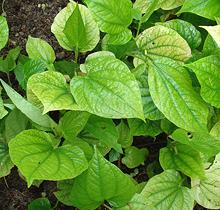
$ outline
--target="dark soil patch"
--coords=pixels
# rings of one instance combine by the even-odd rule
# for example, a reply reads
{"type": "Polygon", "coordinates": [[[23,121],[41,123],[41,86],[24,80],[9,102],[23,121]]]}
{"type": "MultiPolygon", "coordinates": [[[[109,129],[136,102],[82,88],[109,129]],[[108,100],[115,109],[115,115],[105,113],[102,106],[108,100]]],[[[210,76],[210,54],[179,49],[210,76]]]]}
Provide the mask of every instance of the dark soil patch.
{"type": "MultiPolygon", "coordinates": [[[[35,37],[41,38],[47,41],[54,49],[56,53],[58,59],[69,57],[72,53],[66,51],[61,48],[53,34],[51,32],[51,25],[53,22],[54,18],[61,9],[64,8],[69,1],[67,0],[6,0],[4,5],[4,9],[7,15],[7,18],[10,30],[10,37],[7,49],[17,46],[21,46],[24,51],[28,35],[35,37]]],[[[2,0],[0,0],[0,3],[2,3],[2,0]]]]}

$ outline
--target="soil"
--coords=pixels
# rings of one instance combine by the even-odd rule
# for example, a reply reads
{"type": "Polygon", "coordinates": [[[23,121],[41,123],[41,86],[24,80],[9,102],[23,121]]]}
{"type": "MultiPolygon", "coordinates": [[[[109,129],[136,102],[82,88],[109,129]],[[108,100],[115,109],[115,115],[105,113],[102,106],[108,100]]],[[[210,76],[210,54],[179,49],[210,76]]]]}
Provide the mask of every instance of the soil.
{"type": "MultiPolygon", "coordinates": [[[[29,35],[46,40],[54,48],[58,60],[66,58],[70,58],[73,56],[73,52],[68,52],[62,49],[59,45],[53,34],[51,33],[50,28],[54,18],[59,11],[68,4],[68,0],[6,0],[5,2],[4,9],[7,15],[7,18],[10,29],[10,38],[7,46],[3,51],[4,54],[10,49],[16,46],[20,46],[25,54],[25,46],[28,36],[29,35]]],[[[26,182],[18,175],[16,167],[14,168],[9,176],[5,177],[5,179],[0,179],[0,210],[25,210],[30,202],[34,199],[41,197],[43,192],[48,197],[53,207],[56,204],[56,199],[53,193],[56,191],[56,182],[51,182],[45,181],[38,187],[31,186],[28,190],[26,182]]],[[[141,148],[145,147],[149,149],[150,155],[145,165],[138,168],[138,174],[134,177],[138,183],[149,180],[146,170],[147,166],[157,160],[158,160],[159,149],[165,146],[167,136],[161,135],[156,139],[141,137],[135,137],[134,142],[135,146],[141,148]]],[[[127,173],[133,173],[134,171],[127,168],[119,161],[115,163],[121,168],[121,170],[127,173]]],[[[75,208],[66,206],[60,203],[55,209],[58,210],[74,210],[75,208]]],[[[197,205],[194,210],[204,210],[204,208],[197,205]]],[[[98,210],[105,210],[105,208],[103,207],[98,210]]],[[[0,4],[3,2],[0,0],[0,4]]]]}

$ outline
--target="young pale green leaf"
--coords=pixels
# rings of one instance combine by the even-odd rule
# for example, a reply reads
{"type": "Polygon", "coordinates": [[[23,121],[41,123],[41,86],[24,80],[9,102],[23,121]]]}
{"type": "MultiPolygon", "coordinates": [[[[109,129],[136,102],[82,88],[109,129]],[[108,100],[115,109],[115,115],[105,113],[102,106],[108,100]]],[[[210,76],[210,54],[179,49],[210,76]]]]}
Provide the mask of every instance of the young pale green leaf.
{"type": "Polygon", "coordinates": [[[215,25],[217,26],[200,26],[203,28],[208,31],[208,32],[212,37],[220,49],[220,25],[215,25]]]}
{"type": "Polygon", "coordinates": [[[0,141],[0,178],[8,175],[9,174],[10,174],[11,169],[14,165],[11,160],[10,155],[9,157],[9,152],[8,145],[4,142],[0,141]]]}
{"type": "Polygon", "coordinates": [[[118,143],[121,144],[122,147],[125,148],[126,148],[132,145],[133,139],[133,137],[130,131],[130,129],[126,123],[122,120],[118,126],[116,127],[119,135],[118,139],[118,143]]]}
{"type": "Polygon", "coordinates": [[[0,119],[3,119],[8,113],[8,112],[4,107],[3,98],[2,100],[1,93],[2,89],[0,85],[0,119]]]}
{"type": "MultiPolygon", "coordinates": [[[[136,8],[140,10],[143,13],[149,17],[148,13],[153,13],[155,9],[156,10],[160,8],[162,8],[164,10],[170,10],[178,7],[182,5],[184,1],[185,0],[136,0],[134,4],[134,8],[136,8]],[[156,5],[152,7],[153,3],[154,5],[156,2],[156,5]],[[153,7],[153,11],[152,9],[153,7]]],[[[144,23],[147,19],[143,21],[144,23]]]]}
{"type": "Polygon", "coordinates": [[[70,195],[72,188],[74,180],[75,179],[70,179],[72,180],[65,180],[57,182],[57,187],[58,191],[54,192],[54,194],[58,200],[68,206],[72,206],[71,198],[70,195]]]}
{"type": "Polygon", "coordinates": [[[70,92],[70,91],[65,78],[61,73],[53,71],[49,71],[41,73],[35,74],[29,78],[27,86],[27,89],[31,90],[37,97],[40,100],[44,107],[44,114],[50,111],[57,110],[77,110],[78,108],[77,104],[76,104],[74,99],[70,92]]]}
{"type": "Polygon", "coordinates": [[[64,138],[71,141],[72,140],[82,131],[86,124],[90,116],[90,114],[86,112],[74,111],[68,111],[70,112],[66,112],[59,122],[59,126],[64,136],[64,138]]]}
{"type": "Polygon", "coordinates": [[[182,172],[183,173],[188,176],[195,179],[204,179],[205,177],[205,172],[203,163],[199,152],[193,149],[190,146],[178,143],[177,143],[171,147],[166,147],[161,149],[160,152],[160,157],[159,155],[160,163],[161,165],[164,170],[171,169],[175,169],[182,172]]]}
{"type": "Polygon", "coordinates": [[[190,80],[188,76],[188,72],[181,66],[177,63],[170,59],[164,58],[159,59],[154,61],[149,70],[149,77],[148,79],[150,91],[151,96],[155,104],[158,108],[166,117],[166,118],[179,127],[183,128],[189,131],[203,131],[207,130],[208,107],[207,106],[193,88],[190,80]]]}
{"type": "Polygon", "coordinates": [[[75,179],[71,194],[71,200],[74,206],[80,209],[87,210],[93,210],[100,206],[105,200],[109,202],[112,206],[117,207],[125,206],[135,193],[136,189],[134,184],[130,178],[119,170],[116,166],[107,161],[100,153],[96,148],[95,152],[93,157],[89,164],[89,169],[75,179]]]}
{"type": "Polygon", "coordinates": [[[160,125],[159,121],[154,121],[146,120],[144,123],[142,120],[136,119],[128,119],[128,123],[131,131],[131,134],[134,136],[152,136],[152,137],[156,136],[161,133],[160,125]]]}
{"type": "Polygon", "coordinates": [[[4,48],[8,41],[9,34],[9,30],[6,18],[2,16],[0,16],[0,50],[4,48]]]}
{"type": "Polygon", "coordinates": [[[182,179],[179,173],[174,170],[167,170],[162,173],[151,178],[146,185],[141,193],[141,194],[146,200],[148,204],[153,206],[158,210],[175,210],[179,209],[184,210],[193,210],[194,204],[194,200],[192,192],[189,188],[182,186],[182,179]]]}
{"type": "Polygon", "coordinates": [[[218,154],[215,159],[213,163],[210,167],[210,168],[206,170],[206,177],[208,177],[204,180],[192,180],[192,188],[196,202],[202,206],[208,209],[220,209],[220,196],[219,198],[220,190],[220,154],[218,154]]]}
{"type": "Polygon", "coordinates": [[[73,12],[66,22],[65,26],[63,31],[68,40],[70,45],[71,45],[71,48],[77,50],[84,48],[85,46],[84,47],[86,36],[86,32],[83,20],[79,9],[79,5],[77,4],[73,12]]]}
{"type": "Polygon", "coordinates": [[[158,7],[162,8],[164,10],[170,10],[178,7],[182,5],[183,5],[184,1],[185,0],[160,0],[158,4],[158,7]]]}
{"type": "Polygon", "coordinates": [[[74,1],[70,1],[67,6],[59,12],[55,18],[51,28],[52,33],[54,34],[57,39],[59,43],[63,48],[71,51],[75,49],[77,43],[79,48],[80,52],[85,52],[93,50],[98,43],[100,38],[98,26],[94,20],[88,8],[83,5],[74,3],[74,1]],[[75,10],[77,4],[78,5],[78,10],[75,10]]]}
{"type": "Polygon", "coordinates": [[[77,76],[72,79],[70,84],[72,93],[77,103],[81,109],[97,115],[102,117],[111,118],[137,118],[144,119],[141,98],[140,90],[137,82],[134,76],[130,71],[128,67],[121,61],[117,59],[111,55],[102,55],[103,52],[98,52],[89,56],[85,64],[85,68],[87,72],[87,74],[83,76],[77,76]]]}
{"type": "Polygon", "coordinates": [[[174,19],[176,20],[171,20],[169,21],[156,23],[156,25],[161,25],[172,29],[178,32],[187,42],[192,49],[198,48],[201,43],[201,35],[199,31],[197,30],[195,26],[194,26],[190,23],[180,19],[174,19]]]}
{"type": "Polygon", "coordinates": [[[136,0],[133,6],[134,8],[139,9],[142,13],[142,14],[146,13],[149,9],[151,5],[152,5],[155,0],[136,0]]]}
{"type": "Polygon", "coordinates": [[[132,2],[129,0],[110,0],[112,1],[106,0],[85,0],[85,2],[90,10],[92,11],[94,17],[98,24],[101,31],[104,32],[111,34],[115,34],[123,32],[131,23],[132,21],[132,2]]]}
{"type": "Polygon", "coordinates": [[[53,64],[56,58],[55,53],[52,47],[45,41],[39,38],[34,38],[30,36],[29,35],[28,40],[26,46],[26,50],[28,54],[31,59],[40,60],[44,62],[44,63],[48,65],[53,64]]]}
{"type": "Polygon", "coordinates": [[[41,110],[36,107],[26,100],[19,94],[2,80],[0,80],[8,96],[17,108],[31,120],[35,123],[43,127],[49,128],[57,126],[56,125],[56,123],[47,115],[42,115],[42,114],[41,110]]]}
{"type": "Polygon", "coordinates": [[[126,148],[125,151],[125,155],[122,159],[122,163],[126,165],[129,168],[134,168],[140,166],[138,165],[144,164],[144,162],[146,159],[149,153],[149,151],[145,148],[139,149],[133,146],[126,148]]]}
{"type": "Polygon", "coordinates": [[[188,60],[191,56],[191,50],[187,42],[174,30],[170,28],[162,26],[163,25],[159,25],[149,28],[144,31],[137,37],[136,41],[137,45],[140,49],[140,50],[144,51],[146,56],[149,56],[155,59],[155,58],[162,57],[166,57],[171,58],[177,61],[184,61],[188,60]]]}
{"type": "Polygon", "coordinates": [[[27,117],[19,110],[15,108],[15,109],[10,112],[5,121],[5,135],[6,139],[8,142],[18,134],[27,128],[28,123],[29,121],[27,117]]]}
{"type": "Polygon", "coordinates": [[[68,145],[57,147],[58,142],[55,138],[44,132],[36,130],[25,130],[19,134],[13,139],[9,143],[9,152],[13,163],[17,166],[28,182],[28,186],[31,186],[34,180],[58,180],[69,179],[73,178],[77,176],[87,169],[88,165],[87,161],[83,152],[79,147],[75,146],[68,145]]]}
{"type": "Polygon", "coordinates": [[[220,56],[218,55],[212,55],[207,57],[206,57],[194,62],[195,63],[187,64],[186,66],[192,69],[195,73],[198,79],[201,86],[201,90],[200,93],[202,97],[205,101],[218,108],[220,108],[220,73],[219,75],[220,69],[220,56]]]}
{"type": "Polygon", "coordinates": [[[133,73],[139,85],[139,86],[141,93],[143,107],[144,115],[146,119],[155,120],[163,119],[164,117],[164,116],[158,109],[155,105],[151,97],[149,89],[148,80],[148,75],[147,70],[145,64],[140,64],[142,65],[138,65],[134,70],[133,73]]]}
{"type": "Polygon", "coordinates": [[[130,41],[132,37],[132,32],[128,29],[126,29],[120,33],[116,34],[106,34],[105,39],[107,40],[105,40],[108,44],[113,45],[123,45],[130,41]]]}
{"type": "Polygon", "coordinates": [[[195,133],[186,133],[188,132],[181,129],[177,129],[171,136],[171,138],[183,144],[189,145],[190,146],[194,149],[200,152],[205,154],[210,157],[214,156],[219,153],[220,153],[220,139],[218,139],[208,133],[203,132],[203,131],[195,133]]]}
{"type": "Polygon", "coordinates": [[[217,139],[220,139],[220,121],[218,121],[212,128],[210,132],[210,136],[211,135],[217,139]]]}
{"type": "Polygon", "coordinates": [[[111,148],[113,148],[118,151],[122,150],[121,149],[121,146],[119,145],[117,141],[119,137],[119,135],[115,125],[112,119],[108,119],[99,117],[94,115],[91,115],[85,127],[86,132],[87,131],[102,142],[102,143],[111,148]]]}
{"type": "Polygon", "coordinates": [[[182,13],[187,12],[193,13],[206,18],[213,20],[214,20],[216,19],[214,18],[219,16],[220,7],[219,0],[198,0],[194,1],[190,0],[185,0],[185,1],[181,9],[178,13],[182,13]]]}
{"type": "Polygon", "coordinates": [[[28,206],[28,210],[40,210],[38,209],[47,210],[51,210],[52,208],[50,203],[48,199],[46,198],[40,198],[33,200],[28,206]]]}

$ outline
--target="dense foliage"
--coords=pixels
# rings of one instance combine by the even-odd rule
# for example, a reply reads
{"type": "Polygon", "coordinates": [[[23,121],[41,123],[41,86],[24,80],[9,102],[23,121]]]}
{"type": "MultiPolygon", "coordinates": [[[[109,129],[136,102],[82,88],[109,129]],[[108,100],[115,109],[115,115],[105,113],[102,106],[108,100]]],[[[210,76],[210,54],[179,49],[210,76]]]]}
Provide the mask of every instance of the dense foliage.
{"type": "MultiPolygon", "coordinates": [[[[44,40],[29,36],[26,46],[27,55],[21,54],[19,47],[10,50],[7,56],[0,58],[0,71],[7,76],[14,73],[19,86],[5,77],[1,79],[0,114],[0,177],[7,176],[15,165],[18,169],[21,177],[27,181],[28,187],[39,184],[44,180],[57,181],[57,192],[54,192],[57,199],[68,206],[73,206],[81,210],[93,210],[103,205],[110,210],[192,210],[196,203],[208,209],[220,209],[220,59],[220,0],[135,0],[85,0],[83,5],[70,0],[69,4],[57,14],[51,27],[52,32],[60,44],[65,50],[74,52],[74,60],[57,60],[53,48],[44,40]],[[162,133],[166,135],[166,146],[160,148],[159,157],[150,168],[145,164],[149,179],[139,183],[133,178],[135,172],[128,174],[122,172],[123,168],[134,169],[144,164],[151,154],[148,149],[136,146],[134,136],[145,136],[156,137],[162,133]]],[[[8,44],[9,28],[5,17],[0,16],[0,51],[8,44]]],[[[27,209],[53,209],[47,198],[39,198],[31,203],[27,209]]]]}

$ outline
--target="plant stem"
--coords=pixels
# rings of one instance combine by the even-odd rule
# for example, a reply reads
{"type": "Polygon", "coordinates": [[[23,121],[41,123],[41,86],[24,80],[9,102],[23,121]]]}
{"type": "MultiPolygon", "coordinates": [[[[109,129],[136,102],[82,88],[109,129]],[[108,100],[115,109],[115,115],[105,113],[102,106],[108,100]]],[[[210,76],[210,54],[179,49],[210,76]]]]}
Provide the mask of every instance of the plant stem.
{"type": "Polygon", "coordinates": [[[103,204],[104,207],[110,210],[112,210],[112,208],[105,204],[103,204]]]}
{"type": "Polygon", "coordinates": [[[56,203],[52,209],[52,210],[56,209],[59,203],[59,200],[57,200],[56,203]]]}
{"type": "Polygon", "coordinates": [[[6,13],[4,9],[4,5],[6,0],[3,0],[1,6],[2,12],[2,16],[6,16],[6,13]]]}
{"type": "Polygon", "coordinates": [[[141,18],[138,25],[136,36],[136,38],[139,34],[142,23],[142,16],[141,18]]]}
{"type": "Polygon", "coordinates": [[[11,82],[9,73],[6,72],[7,77],[9,85],[12,87],[12,83],[11,82]]]}
{"type": "Polygon", "coordinates": [[[4,181],[7,188],[9,189],[9,186],[5,177],[4,176],[4,181]]]}
{"type": "Polygon", "coordinates": [[[79,52],[77,47],[76,49],[75,52],[75,60],[74,58],[76,64],[77,63],[78,63],[79,52]]]}

